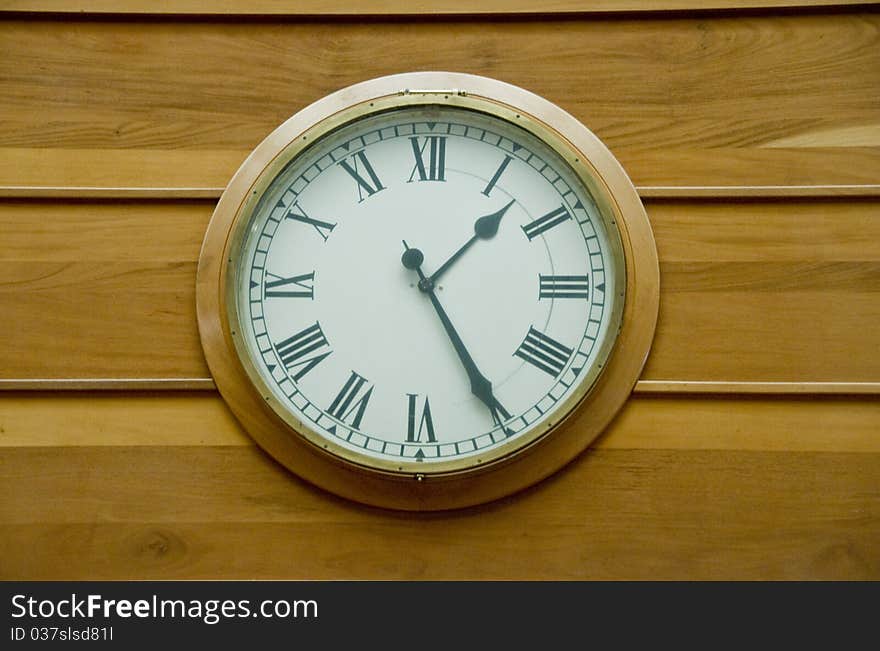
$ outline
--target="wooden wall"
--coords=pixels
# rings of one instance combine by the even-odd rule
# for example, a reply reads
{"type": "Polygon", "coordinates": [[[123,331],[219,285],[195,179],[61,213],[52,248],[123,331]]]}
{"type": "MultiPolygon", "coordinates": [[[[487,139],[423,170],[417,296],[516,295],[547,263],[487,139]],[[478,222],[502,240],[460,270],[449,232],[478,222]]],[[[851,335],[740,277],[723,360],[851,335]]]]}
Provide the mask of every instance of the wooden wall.
{"type": "Polygon", "coordinates": [[[446,0],[436,3],[376,2],[367,17],[356,0],[250,3],[184,0],[162,3],[10,0],[0,12],[0,374],[0,579],[326,578],[330,579],[879,579],[880,563],[880,12],[863,3],[635,0],[617,3],[555,0],[535,16],[526,2],[446,0]],[[655,344],[636,392],[605,436],[557,476],[521,494],[487,506],[445,514],[400,514],[346,503],[298,481],[254,446],[216,394],[199,346],[193,284],[201,239],[221,189],[251,148],[288,116],[329,91],[373,76],[429,68],[494,76],[539,93],[570,111],[602,138],[630,173],[646,204],[661,258],[661,312],[655,344]]]}

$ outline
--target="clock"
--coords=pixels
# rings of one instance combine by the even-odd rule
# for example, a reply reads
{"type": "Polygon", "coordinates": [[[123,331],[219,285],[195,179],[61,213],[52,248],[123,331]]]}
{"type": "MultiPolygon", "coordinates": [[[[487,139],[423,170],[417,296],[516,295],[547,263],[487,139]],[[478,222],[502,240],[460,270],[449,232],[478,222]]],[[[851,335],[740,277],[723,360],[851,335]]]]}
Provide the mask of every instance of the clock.
{"type": "Polygon", "coordinates": [[[506,496],[538,482],[577,457],[605,428],[629,396],[649,352],[658,312],[659,271],[651,228],[634,186],[607,148],[581,123],[548,100],[504,82],[466,74],[422,71],[368,80],[322,98],[287,120],[252,152],[225,189],[207,229],[198,268],[197,305],[202,348],[220,393],[245,429],[268,453],[302,479],[353,501],[395,509],[432,510],[469,506],[506,496]]]}

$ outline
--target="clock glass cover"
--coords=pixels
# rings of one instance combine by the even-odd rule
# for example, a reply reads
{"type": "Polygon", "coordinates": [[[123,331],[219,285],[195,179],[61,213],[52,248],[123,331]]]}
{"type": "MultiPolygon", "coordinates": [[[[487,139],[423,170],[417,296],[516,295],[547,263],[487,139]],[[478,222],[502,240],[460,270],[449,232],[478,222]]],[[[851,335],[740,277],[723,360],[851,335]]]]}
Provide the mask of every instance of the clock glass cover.
{"type": "Polygon", "coordinates": [[[619,329],[626,283],[620,234],[615,219],[591,184],[590,169],[562,139],[514,111],[462,100],[454,104],[426,102],[387,108],[363,108],[299,139],[265,171],[242,208],[245,216],[231,247],[227,300],[234,346],[250,378],[272,410],[309,442],[347,462],[392,473],[445,473],[466,470],[504,458],[535,443],[570,413],[594,385],[610,355],[619,329]]]}

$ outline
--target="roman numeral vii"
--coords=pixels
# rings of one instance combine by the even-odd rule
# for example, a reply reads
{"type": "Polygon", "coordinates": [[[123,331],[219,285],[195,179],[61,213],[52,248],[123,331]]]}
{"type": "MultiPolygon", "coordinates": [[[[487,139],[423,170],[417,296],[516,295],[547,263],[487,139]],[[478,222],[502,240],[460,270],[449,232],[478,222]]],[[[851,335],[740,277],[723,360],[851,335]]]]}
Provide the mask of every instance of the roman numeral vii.
{"type": "Polygon", "coordinates": [[[372,393],[373,388],[366,379],[353,371],[327,410],[330,414],[339,420],[350,424],[352,428],[358,429],[372,393]],[[347,420],[353,416],[351,421],[347,420]]]}

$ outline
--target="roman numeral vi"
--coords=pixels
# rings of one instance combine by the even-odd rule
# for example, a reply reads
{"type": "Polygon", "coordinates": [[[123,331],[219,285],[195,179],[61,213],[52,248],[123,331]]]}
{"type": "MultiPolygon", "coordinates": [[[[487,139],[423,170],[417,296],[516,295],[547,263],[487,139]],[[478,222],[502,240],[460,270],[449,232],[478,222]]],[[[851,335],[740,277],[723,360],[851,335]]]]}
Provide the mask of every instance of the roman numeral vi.
{"type": "Polygon", "coordinates": [[[432,443],[436,442],[435,432],[428,398],[426,396],[420,419],[418,415],[418,394],[407,394],[408,398],[407,442],[414,443],[421,442],[423,431],[427,436],[427,442],[432,443]]]}

